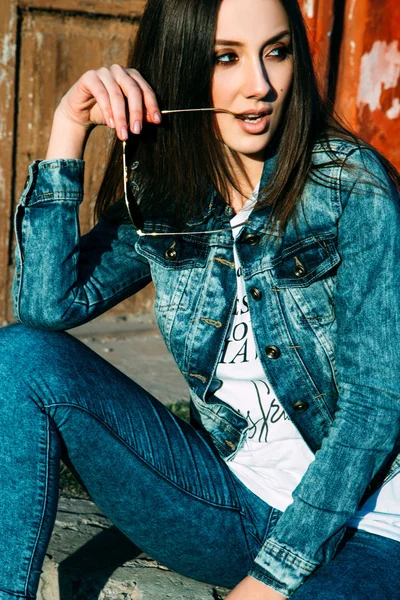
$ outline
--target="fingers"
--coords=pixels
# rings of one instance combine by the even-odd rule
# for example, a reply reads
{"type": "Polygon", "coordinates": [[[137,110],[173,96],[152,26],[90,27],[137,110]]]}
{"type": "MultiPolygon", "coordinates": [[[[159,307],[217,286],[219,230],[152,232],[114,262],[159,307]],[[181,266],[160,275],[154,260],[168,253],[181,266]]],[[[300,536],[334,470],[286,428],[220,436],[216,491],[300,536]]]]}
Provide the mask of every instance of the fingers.
{"type": "MultiPolygon", "coordinates": [[[[85,105],[88,101],[92,97],[97,104],[103,116],[104,120],[94,122],[95,125],[106,124],[114,128],[113,111],[110,99],[110,95],[106,85],[99,76],[99,71],[91,70],[84,74],[78,82],[79,86],[84,94],[83,99],[79,98],[77,105],[76,111],[79,112],[79,109],[83,110],[82,104],[85,105]]],[[[69,94],[74,89],[73,87],[69,94]]]]}
{"type": "Polygon", "coordinates": [[[138,71],[134,69],[126,69],[126,72],[139,86],[143,95],[143,103],[145,110],[146,114],[145,116],[148,121],[155,124],[159,124],[162,118],[160,108],[159,108],[156,96],[154,92],[150,86],[138,71]]]}
{"type": "Polygon", "coordinates": [[[110,69],[103,67],[97,71],[98,76],[107,92],[109,97],[108,106],[102,94],[99,98],[104,103],[104,108],[100,105],[107,123],[111,127],[115,127],[118,137],[123,140],[128,138],[128,128],[134,134],[141,134],[144,120],[157,124],[161,122],[161,115],[154,92],[140,74],[135,69],[125,69],[119,65],[113,65],[110,69]]]}

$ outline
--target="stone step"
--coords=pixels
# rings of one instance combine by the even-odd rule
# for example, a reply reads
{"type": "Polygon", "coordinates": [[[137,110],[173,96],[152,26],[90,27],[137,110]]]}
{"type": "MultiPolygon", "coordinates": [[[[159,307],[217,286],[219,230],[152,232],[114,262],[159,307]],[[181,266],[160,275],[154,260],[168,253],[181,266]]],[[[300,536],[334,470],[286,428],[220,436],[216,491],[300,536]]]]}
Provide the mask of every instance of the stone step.
{"type": "Polygon", "coordinates": [[[60,495],[55,525],[46,555],[37,600],[223,600],[228,595],[228,590],[192,580],[173,572],[142,552],[111,523],[91,500],[69,497],[60,495]]]}

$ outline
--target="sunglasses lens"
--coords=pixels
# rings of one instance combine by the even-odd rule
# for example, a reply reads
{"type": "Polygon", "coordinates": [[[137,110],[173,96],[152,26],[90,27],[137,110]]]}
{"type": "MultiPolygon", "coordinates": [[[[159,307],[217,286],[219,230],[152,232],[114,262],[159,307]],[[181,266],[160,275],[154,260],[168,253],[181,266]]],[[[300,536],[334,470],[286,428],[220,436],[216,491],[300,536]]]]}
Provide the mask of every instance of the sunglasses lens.
{"type": "MultiPolygon", "coordinates": [[[[135,197],[132,191],[129,183],[128,182],[126,193],[127,191],[127,206],[130,217],[136,229],[142,230],[144,225],[143,218],[141,214],[140,210],[135,197]]],[[[136,191],[138,191],[138,187],[135,183],[136,189],[137,187],[136,191]]]]}

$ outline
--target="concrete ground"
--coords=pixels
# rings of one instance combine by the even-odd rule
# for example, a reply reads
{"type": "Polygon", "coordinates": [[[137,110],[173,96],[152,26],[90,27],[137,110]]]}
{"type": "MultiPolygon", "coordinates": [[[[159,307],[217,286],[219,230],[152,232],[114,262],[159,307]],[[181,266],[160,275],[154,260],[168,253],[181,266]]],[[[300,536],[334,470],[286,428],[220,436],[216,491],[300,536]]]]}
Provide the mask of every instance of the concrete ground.
{"type": "MultiPolygon", "coordinates": [[[[104,515],[92,501],[84,498],[73,498],[61,493],[59,500],[56,521],[46,556],[37,600],[223,600],[229,591],[224,589],[191,580],[171,571],[148,556],[130,542],[104,515]]],[[[187,385],[166,348],[153,317],[148,315],[127,318],[115,317],[101,318],[69,331],[100,355],[136,381],[165,404],[188,402],[189,396],[187,385]]]]}
{"type": "Polygon", "coordinates": [[[188,579],[170,570],[143,553],[126,538],[103,514],[93,502],[85,499],[68,498],[61,495],[59,501],[56,522],[48,548],[39,586],[37,600],[222,600],[227,596],[228,590],[188,579]]]}

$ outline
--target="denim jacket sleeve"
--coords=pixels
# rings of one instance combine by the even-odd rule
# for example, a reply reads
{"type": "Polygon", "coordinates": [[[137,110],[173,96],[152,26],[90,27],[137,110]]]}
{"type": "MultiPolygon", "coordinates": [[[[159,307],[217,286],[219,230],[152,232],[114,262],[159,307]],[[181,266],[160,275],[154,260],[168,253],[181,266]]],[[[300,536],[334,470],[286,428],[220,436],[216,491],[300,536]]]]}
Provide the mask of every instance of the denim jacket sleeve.
{"type": "Polygon", "coordinates": [[[150,269],[146,260],[135,252],[136,232],[130,224],[118,225],[104,218],[86,235],[80,236],[78,213],[83,194],[84,161],[74,159],[58,159],[45,161],[37,160],[29,166],[28,181],[17,208],[15,217],[16,249],[16,265],[13,284],[13,309],[16,320],[38,328],[54,330],[68,329],[88,321],[140,290],[151,281],[150,269]]]}
{"type": "Polygon", "coordinates": [[[288,597],[320,566],[331,560],[344,533],[346,522],[357,510],[368,485],[393,449],[400,430],[400,287],[398,277],[398,267],[400,260],[400,208],[398,196],[381,165],[370,151],[354,149],[347,155],[346,164],[356,166],[356,170],[342,169],[339,178],[340,187],[336,194],[338,217],[338,249],[342,260],[338,271],[335,303],[338,333],[335,351],[339,381],[338,407],[329,433],[293,494],[293,501],[282,515],[271,535],[265,540],[249,574],[288,597]]]}

